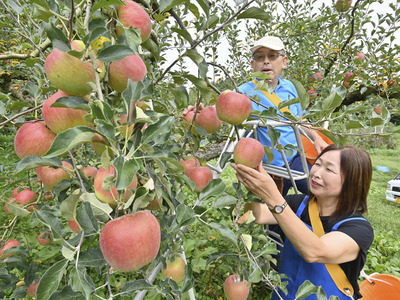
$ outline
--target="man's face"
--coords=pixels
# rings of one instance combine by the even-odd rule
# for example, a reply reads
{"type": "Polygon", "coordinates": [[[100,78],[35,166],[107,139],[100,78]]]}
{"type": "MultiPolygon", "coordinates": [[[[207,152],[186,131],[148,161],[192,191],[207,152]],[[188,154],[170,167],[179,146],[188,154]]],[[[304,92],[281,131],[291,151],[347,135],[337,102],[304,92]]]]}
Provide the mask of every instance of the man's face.
{"type": "Polygon", "coordinates": [[[264,47],[258,49],[254,52],[253,57],[251,64],[253,72],[261,72],[269,75],[271,79],[272,84],[276,86],[283,69],[285,69],[287,64],[288,59],[283,50],[274,50],[264,47]]]}

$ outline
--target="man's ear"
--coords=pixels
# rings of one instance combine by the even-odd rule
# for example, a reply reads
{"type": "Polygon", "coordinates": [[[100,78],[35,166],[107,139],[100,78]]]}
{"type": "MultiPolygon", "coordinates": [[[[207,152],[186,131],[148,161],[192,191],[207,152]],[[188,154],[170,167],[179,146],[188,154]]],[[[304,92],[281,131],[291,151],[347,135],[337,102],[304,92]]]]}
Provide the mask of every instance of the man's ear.
{"type": "Polygon", "coordinates": [[[288,61],[288,57],[286,56],[285,56],[282,61],[282,68],[285,69],[286,69],[288,61]]]}
{"type": "Polygon", "coordinates": [[[252,70],[254,73],[254,61],[252,58],[251,63],[252,70]]]}

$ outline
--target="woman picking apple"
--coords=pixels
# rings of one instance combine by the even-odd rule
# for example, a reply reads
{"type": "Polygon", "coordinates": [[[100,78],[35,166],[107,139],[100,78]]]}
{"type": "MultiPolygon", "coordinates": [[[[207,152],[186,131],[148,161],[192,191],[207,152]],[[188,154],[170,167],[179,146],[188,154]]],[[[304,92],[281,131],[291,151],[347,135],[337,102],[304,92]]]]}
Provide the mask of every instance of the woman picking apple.
{"type": "MultiPolygon", "coordinates": [[[[343,299],[357,299],[361,298],[357,281],[359,274],[365,263],[367,252],[374,238],[373,230],[370,224],[362,215],[367,209],[367,198],[372,176],[372,167],[370,157],[366,151],[351,146],[341,147],[330,145],[321,152],[310,172],[310,190],[309,195],[291,195],[283,197],[278,190],[272,178],[266,173],[261,164],[255,169],[250,168],[240,164],[231,164],[237,172],[236,177],[250,191],[261,198],[266,203],[262,207],[259,222],[266,224],[278,224],[284,233],[285,241],[279,268],[279,272],[288,275],[287,295],[279,291],[280,297],[275,293],[271,299],[295,299],[295,295],[299,287],[305,280],[309,280],[316,286],[321,286],[328,298],[333,295],[343,299]]],[[[305,299],[318,299],[314,293],[305,299]]]]}

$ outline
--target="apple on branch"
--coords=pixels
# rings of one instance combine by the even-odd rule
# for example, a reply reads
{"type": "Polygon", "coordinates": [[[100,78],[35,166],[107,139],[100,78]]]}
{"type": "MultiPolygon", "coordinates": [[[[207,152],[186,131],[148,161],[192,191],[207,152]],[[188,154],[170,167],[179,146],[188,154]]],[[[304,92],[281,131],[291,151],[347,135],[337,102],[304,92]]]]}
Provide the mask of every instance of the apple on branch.
{"type": "Polygon", "coordinates": [[[69,163],[65,161],[62,161],[63,168],[59,167],[49,166],[45,166],[36,168],[36,173],[38,177],[42,182],[47,189],[52,190],[53,190],[56,185],[64,179],[67,180],[71,178],[69,173],[63,169],[67,169],[70,173],[74,172],[73,166],[69,163]]]}
{"type": "Polygon", "coordinates": [[[219,119],[233,125],[240,125],[249,117],[252,110],[252,104],[250,98],[244,94],[238,93],[230,90],[226,90],[220,94],[215,105],[217,113],[219,119]]]}
{"type": "Polygon", "coordinates": [[[33,202],[37,199],[37,194],[33,191],[29,189],[25,189],[17,194],[16,201],[18,203],[25,205],[29,204],[33,202]]]}
{"type": "Polygon", "coordinates": [[[165,278],[169,278],[173,280],[178,283],[182,281],[183,280],[185,276],[185,271],[184,273],[185,267],[185,262],[183,258],[179,256],[174,257],[174,258],[167,260],[167,264],[166,268],[162,272],[162,276],[165,278]]]}
{"type": "Polygon", "coordinates": [[[107,222],[101,231],[99,241],[101,251],[106,261],[114,270],[122,272],[131,272],[139,269],[153,261],[156,257],[160,248],[161,238],[160,226],[157,219],[148,211],[140,211],[133,214],[125,215],[107,222]]]}
{"type": "Polygon", "coordinates": [[[14,247],[20,246],[21,244],[18,240],[14,239],[10,240],[1,248],[0,253],[0,259],[4,260],[8,258],[10,256],[15,255],[15,252],[9,252],[6,254],[5,255],[6,250],[7,250],[14,247]]]}
{"type": "Polygon", "coordinates": [[[195,167],[189,169],[186,174],[189,178],[190,179],[195,182],[195,192],[200,192],[208,185],[209,181],[213,179],[213,175],[211,170],[207,167],[195,167]]]}
{"type": "Polygon", "coordinates": [[[239,275],[233,274],[226,278],[226,279],[224,283],[224,291],[225,295],[228,300],[246,300],[248,296],[250,291],[249,284],[247,280],[240,281],[239,275]]]}
{"type": "Polygon", "coordinates": [[[215,132],[222,126],[222,122],[218,117],[215,106],[210,106],[206,107],[197,113],[195,121],[196,126],[200,126],[204,128],[206,132],[210,134],[215,132]]]}
{"type": "Polygon", "coordinates": [[[56,135],[46,127],[44,121],[37,121],[39,122],[27,123],[23,124],[19,129],[16,134],[14,140],[14,148],[17,155],[20,159],[28,156],[35,155],[44,155],[50,148],[54,140],[56,135]]]}
{"type": "Polygon", "coordinates": [[[241,138],[234,148],[234,162],[237,164],[242,164],[247,166],[251,168],[256,168],[260,164],[263,159],[265,153],[263,145],[257,140],[253,138],[241,138]]]}
{"type": "Polygon", "coordinates": [[[189,156],[184,159],[182,157],[179,162],[184,168],[183,172],[186,176],[187,174],[189,169],[196,167],[200,167],[201,166],[200,162],[196,157],[192,156],[189,156]]]}

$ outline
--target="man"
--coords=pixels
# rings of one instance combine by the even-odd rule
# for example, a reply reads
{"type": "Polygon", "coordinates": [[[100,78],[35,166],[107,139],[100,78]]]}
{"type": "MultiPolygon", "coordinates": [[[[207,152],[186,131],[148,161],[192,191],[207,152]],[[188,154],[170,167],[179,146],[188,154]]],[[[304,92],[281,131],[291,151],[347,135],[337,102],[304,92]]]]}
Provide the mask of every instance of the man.
{"type": "MultiPolygon", "coordinates": [[[[297,91],[292,83],[288,80],[281,78],[282,71],[286,68],[288,60],[283,42],[280,38],[273,36],[266,36],[256,42],[251,49],[252,56],[251,65],[254,72],[260,72],[268,75],[269,79],[265,80],[273,90],[273,94],[277,95],[281,101],[287,101],[298,97],[297,91]]],[[[239,91],[246,94],[251,97],[259,96],[260,102],[263,106],[259,105],[253,102],[253,110],[263,111],[267,109],[262,106],[278,108],[276,107],[280,104],[276,104],[261,91],[255,91],[256,85],[260,79],[256,79],[239,86],[239,91]]],[[[281,132],[280,141],[283,146],[290,144],[298,147],[293,129],[288,126],[284,126],[275,128],[281,132]]],[[[314,146],[318,154],[327,146],[326,142],[314,131],[302,128],[314,141],[314,146]]],[[[303,171],[300,156],[296,151],[292,155],[287,157],[291,170],[303,171]]],[[[258,139],[264,146],[271,146],[271,140],[267,133],[267,127],[257,128],[258,139]]],[[[284,166],[284,161],[279,151],[273,150],[274,157],[270,164],[277,166],[284,166]]],[[[287,106],[293,116],[297,117],[301,112],[301,105],[298,103],[287,106]]],[[[303,193],[308,193],[308,189],[306,179],[296,181],[297,189],[303,193]]],[[[285,179],[282,194],[286,195],[289,189],[292,185],[290,180],[285,179]]],[[[267,163],[267,158],[265,154],[263,163],[267,163]]],[[[308,164],[309,169],[312,167],[308,164]]]]}

